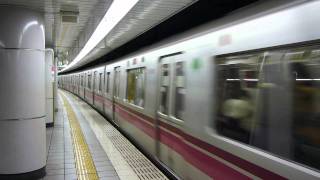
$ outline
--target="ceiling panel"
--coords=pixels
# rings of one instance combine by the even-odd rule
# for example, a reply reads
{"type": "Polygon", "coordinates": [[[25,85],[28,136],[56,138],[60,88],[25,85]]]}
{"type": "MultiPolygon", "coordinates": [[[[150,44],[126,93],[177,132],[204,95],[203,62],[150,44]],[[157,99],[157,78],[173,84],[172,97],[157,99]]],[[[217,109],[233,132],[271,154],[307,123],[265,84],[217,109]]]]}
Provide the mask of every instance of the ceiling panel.
{"type": "MultiPolygon", "coordinates": [[[[70,62],[79,52],[89,38],[91,34],[112,3],[112,0],[0,0],[0,5],[3,4],[15,5],[33,9],[44,13],[46,33],[46,47],[50,47],[54,49],[59,58],[64,61],[66,60],[70,62]],[[61,23],[61,10],[68,11],[79,12],[78,23],[61,23]]],[[[133,8],[104,39],[95,50],[93,50],[89,56],[87,56],[81,64],[84,64],[122,45],[158,24],[162,21],[195,2],[197,0],[140,0],[133,8]]]]}
{"type": "MultiPolygon", "coordinates": [[[[96,59],[118,47],[122,45],[136,37],[155,26],[161,22],[175,14],[197,1],[195,0],[140,0],[132,9],[115,27],[104,39],[93,51],[78,64],[69,70],[71,70],[81,66],[95,60],[96,59]]],[[[78,48],[78,51],[74,51],[77,52],[69,55],[68,59],[73,59],[78,53],[81,48],[78,48]]]]}

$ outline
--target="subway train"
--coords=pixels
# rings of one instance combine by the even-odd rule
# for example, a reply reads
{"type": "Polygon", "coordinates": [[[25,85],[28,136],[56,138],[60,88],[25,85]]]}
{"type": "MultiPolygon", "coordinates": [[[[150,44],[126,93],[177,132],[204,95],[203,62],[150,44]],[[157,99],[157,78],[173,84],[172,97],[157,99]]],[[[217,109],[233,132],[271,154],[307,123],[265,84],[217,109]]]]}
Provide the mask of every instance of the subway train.
{"type": "Polygon", "coordinates": [[[119,59],[108,61],[103,65],[75,72],[59,75],[58,83],[60,88],[74,93],[103,114],[131,138],[149,155],[157,160],[181,179],[320,179],[320,12],[320,1],[265,1],[243,8],[215,21],[145,48],[119,59]]]}

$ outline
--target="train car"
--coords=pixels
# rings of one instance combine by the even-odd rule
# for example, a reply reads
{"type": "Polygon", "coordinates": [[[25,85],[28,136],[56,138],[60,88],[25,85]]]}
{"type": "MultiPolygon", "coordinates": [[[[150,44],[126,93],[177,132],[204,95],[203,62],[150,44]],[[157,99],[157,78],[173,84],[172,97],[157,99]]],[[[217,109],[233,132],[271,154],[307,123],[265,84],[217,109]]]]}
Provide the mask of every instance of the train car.
{"type": "MultiPolygon", "coordinates": [[[[103,113],[138,144],[147,153],[160,161],[173,172],[183,179],[320,179],[320,172],[320,100],[320,27],[316,22],[320,21],[320,1],[287,1],[283,4],[278,1],[270,1],[243,9],[206,26],[177,37],[159,43],[149,48],[98,67],[80,72],[85,78],[84,100],[103,113]]],[[[62,75],[62,83],[69,75],[62,75]]],[[[62,88],[69,90],[63,82],[62,88]]]]}

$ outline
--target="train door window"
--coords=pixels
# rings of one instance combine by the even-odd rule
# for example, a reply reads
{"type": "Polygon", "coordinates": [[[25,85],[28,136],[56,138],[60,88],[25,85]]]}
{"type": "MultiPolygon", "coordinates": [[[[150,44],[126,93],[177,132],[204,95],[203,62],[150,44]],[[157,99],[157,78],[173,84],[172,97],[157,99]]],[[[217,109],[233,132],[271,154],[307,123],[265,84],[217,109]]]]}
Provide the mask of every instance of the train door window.
{"type": "Polygon", "coordinates": [[[160,91],[160,104],[159,111],[163,114],[164,114],[168,115],[169,105],[169,100],[170,82],[170,64],[162,64],[161,67],[161,74],[160,91]]]}
{"type": "Polygon", "coordinates": [[[85,83],[87,83],[87,74],[84,74],[84,87],[85,87],[89,86],[85,83]]]}
{"type": "Polygon", "coordinates": [[[91,87],[92,75],[89,75],[87,76],[88,78],[87,84],[88,83],[87,85],[88,89],[92,90],[91,89],[91,87]]]}
{"type": "Polygon", "coordinates": [[[180,119],[182,120],[185,107],[184,108],[185,104],[185,62],[181,61],[175,63],[175,68],[174,87],[174,106],[171,107],[173,108],[172,110],[173,114],[172,114],[175,118],[180,119]]]}
{"type": "Polygon", "coordinates": [[[115,69],[115,73],[114,86],[115,84],[114,91],[115,91],[114,94],[115,97],[119,97],[120,93],[120,67],[116,67],[115,69]]]}
{"type": "Polygon", "coordinates": [[[217,118],[215,123],[218,134],[246,143],[250,142],[252,128],[255,120],[257,88],[260,60],[260,56],[255,54],[251,55],[229,56],[227,57],[217,58],[216,62],[217,76],[216,92],[217,118]]]}
{"type": "Polygon", "coordinates": [[[80,85],[83,86],[83,76],[81,74],[80,81],[80,85]]]}
{"type": "Polygon", "coordinates": [[[97,71],[94,72],[93,83],[93,90],[96,91],[97,89],[97,71]]]}
{"type": "Polygon", "coordinates": [[[106,86],[106,93],[109,93],[110,85],[110,72],[108,72],[106,73],[106,77],[105,81],[107,82],[105,82],[106,86]]]}
{"type": "Polygon", "coordinates": [[[98,87],[99,92],[102,92],[102,73],[100,73],[99,76],[99,89],[98,87]]]}
{"type": "Polygon", "coordinates": [[[320,122],[319,120],[320,114],[320,49],[317,45],[308,47],[270,51],[263,54],[259,54],[217,57],[216,62],[217,78],[216,87],[216,112],[215,127],[218,134],[259,148],[284,158],[292,160],[309,166],[315,168],[320,169],[320,122]]]}
{"type": "Polygon", "coordinates": [[[286,53],[285,60],[288,64],[289,80],[291,83],[289,91],[292,91],[292,100],[291,104],[292,108],[292,135],[294,138],[292,141],[293,152],[292,152],[294,160],[315,168],[320,169],[320,120],[319,122],[320,113],[320,46],[313,47],[294,49],[286,53]]]}
{"type": "Polygon", "coordinates": [[[136,105],[142,107],[144,106],[144,102],[145,84],[145,68],[138,68],[136,69],[131,69],[127,71],[127,98],[128,102],[136,105]]]}

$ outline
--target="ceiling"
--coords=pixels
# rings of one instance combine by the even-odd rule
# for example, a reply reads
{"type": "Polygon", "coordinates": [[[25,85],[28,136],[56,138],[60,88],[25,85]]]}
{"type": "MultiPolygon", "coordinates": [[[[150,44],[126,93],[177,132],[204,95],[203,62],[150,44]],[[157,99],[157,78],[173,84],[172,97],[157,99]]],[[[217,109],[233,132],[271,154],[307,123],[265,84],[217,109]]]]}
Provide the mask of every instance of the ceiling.
{"type": "MultiPolygon", "coordinates": [[[[80,51],[90,37],[92,33],[112,3],[112,0],[0,0],[0,5],[5,4],[22,6],[28,8],[44,13],[46,34],[46,47],[54,49],[57,57],[63,63],[70,63],[80,51]],[[78,23],[63,23],[61,20],[61,15],[66,12],[78,15],[78,23]]],[[[76,67],[80,66],[98,58],[116,48],[124,44],[151,28],[185,8],[189,6],[197,0],[140,0],[122,20],[117,25],[84,60],[79,63],[76,67]]]]}

